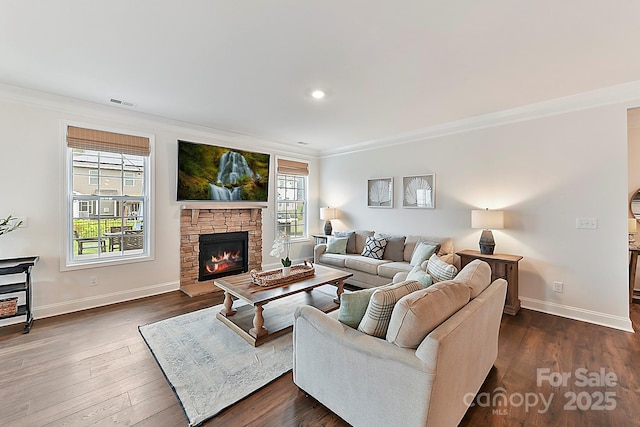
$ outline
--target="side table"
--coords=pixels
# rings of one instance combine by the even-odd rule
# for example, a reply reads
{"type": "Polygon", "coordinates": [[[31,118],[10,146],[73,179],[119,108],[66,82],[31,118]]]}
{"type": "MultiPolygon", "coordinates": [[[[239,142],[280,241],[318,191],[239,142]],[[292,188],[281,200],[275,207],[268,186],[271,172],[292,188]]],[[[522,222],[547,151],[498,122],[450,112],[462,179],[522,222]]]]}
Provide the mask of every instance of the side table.
{"type": "Polygon", "coordinates": [[[515,316],[520,309],[520,302],[518,292],[518,262],[524,257],[516,255],[500,254],[486,255],[474,250],[464,250],[456,253],[461,259],[461,268],[477,258],[490,264],[492,275],[491,280],[493,281],[499,278],[505,279],[508,283],[507,293],[505,302],[504,313],[515,316]]]}
{"type": "Polygon", "coordinates": [[[634,289],[635,284],[636,272],[637,268],[638,254],[640,251],[640,247],[630,245],[629,248],[630,255],[629,274],[629,303],[634,303],[634,297],[637,301],[640,291],[634,289]]]}
{"type": "Polygon", "coordinates": [[[329,236],[322,234],[316,234],[312,235],[314,239],[314,246],[320,244],[326,244],[329,236]]]}
{"type": "Polygon", "coordinates": [[[23,334],[29,333],[33,322],[32,305],[31,274],[32,269],[38,260],[39,256],[25,257],[18,258],[0,259],[0,275],[8,275],[25,274],[24,282],[0,284],[0,294],[13,294],[21,292],[25,292],[25,305],[19,305],[15,314],[2,317],[2,319],[12,317],[25,315],[26,319],[23,334]]]}

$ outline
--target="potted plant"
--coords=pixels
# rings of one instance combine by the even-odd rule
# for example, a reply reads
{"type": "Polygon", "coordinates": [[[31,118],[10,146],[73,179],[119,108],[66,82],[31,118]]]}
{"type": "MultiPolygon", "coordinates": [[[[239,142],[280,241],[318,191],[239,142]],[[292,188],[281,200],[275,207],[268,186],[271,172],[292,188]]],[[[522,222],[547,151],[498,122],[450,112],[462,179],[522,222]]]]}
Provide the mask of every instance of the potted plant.
{"type": "Polygon", "coordinates": [[[289,257],[290,253],[290,237],[285,233],[280,233],[273,243],[272,250],[270,253],[271,256],[278,258],[280,258],[282,266],[282,275],[287,277],[290,273],[291,261],[289,257]],[[281,255],[286,254],[284,258],[281,255]]]}

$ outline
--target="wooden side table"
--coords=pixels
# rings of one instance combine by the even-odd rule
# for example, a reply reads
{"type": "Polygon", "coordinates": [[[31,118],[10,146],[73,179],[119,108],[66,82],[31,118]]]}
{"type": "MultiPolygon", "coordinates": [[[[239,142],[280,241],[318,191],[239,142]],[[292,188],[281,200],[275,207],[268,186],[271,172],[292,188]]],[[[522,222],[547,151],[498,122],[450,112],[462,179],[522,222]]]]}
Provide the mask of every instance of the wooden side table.
{"type": "Polygon", "coordinates": [[[630,255],[629,272],[629,301],[630,303],[634,302],[634,296],[637,300],[638,295],[640,291],[634,291],[636,273],[637,267],[638,254],[640,253],[640,247],[630,245],[629,248],[630,255]]]}
{"type": "Polygon", "coordinates": [[[518,292],[518,263],[523,257],[518,255],[500,254],[486,255],[474,250],[464,250],[456,253],[461,259],[461,269],[476,258],[486,262],[490,265],[492,274],[491,280],[493,281],[499,278],[505,279],[508,283],[507,293],[505,302],[504,313],[515,316],[520,309],[520,302],[518,292]]]}

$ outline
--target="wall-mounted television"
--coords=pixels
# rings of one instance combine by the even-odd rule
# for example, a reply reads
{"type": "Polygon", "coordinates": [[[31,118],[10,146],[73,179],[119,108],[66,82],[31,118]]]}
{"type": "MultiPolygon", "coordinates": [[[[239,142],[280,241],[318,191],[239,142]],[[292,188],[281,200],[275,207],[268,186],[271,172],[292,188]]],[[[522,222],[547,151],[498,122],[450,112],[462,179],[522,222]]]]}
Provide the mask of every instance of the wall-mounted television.
{"type": "Polygon", "coordinates": [[[177,201],[239,201],[268,202],[270,160],[270,155],[199,143],[178,140],[178,148],[177,201]]]}

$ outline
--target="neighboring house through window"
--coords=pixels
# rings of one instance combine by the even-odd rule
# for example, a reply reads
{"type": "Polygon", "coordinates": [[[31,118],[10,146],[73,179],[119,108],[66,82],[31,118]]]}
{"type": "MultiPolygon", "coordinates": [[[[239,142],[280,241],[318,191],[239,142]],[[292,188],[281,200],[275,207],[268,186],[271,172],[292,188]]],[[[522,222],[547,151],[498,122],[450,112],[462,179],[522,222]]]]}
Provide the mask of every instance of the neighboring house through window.
{"type": "Polygon", "coordinates": [[[67,178],[68,182],[67,213],[67,246],[66,266],[96,262],[102,263],[149,256],[150,228],[150,159],[151,147],[149,138],[145,137],[67,126],[67,178]]]}
{"type": "Polygon", "coordinates": [[[308,187],[307,183],[308,175],[308,164],[304,162],[288,160],[279,158],[277,161],[277,188],[276,227],[278,233],[285,233],[294,239],[308,237],[307,204],[308,194],[307,196],[308,187]]]}

